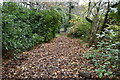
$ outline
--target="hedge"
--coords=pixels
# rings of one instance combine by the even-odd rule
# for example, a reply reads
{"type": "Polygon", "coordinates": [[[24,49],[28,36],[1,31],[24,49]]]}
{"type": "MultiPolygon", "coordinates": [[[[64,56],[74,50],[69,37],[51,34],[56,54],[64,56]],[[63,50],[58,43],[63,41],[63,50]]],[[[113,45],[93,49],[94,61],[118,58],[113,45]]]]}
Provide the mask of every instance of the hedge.
{"type": "Polygon", "coordinates": [[[32,9],[28,9],[24,7],[18,5],[18,4],[11,2],[4,2],[2,8],[2,39],[3,39],[2,42],[3,49],[2,47],[3,52],[3,56],[8,55],[8,51],[10,54],[11,55],[13,55],[19,52],[27,50],[31,48],[35,45],[40,43],[48,41],[55,37],[55,35],[61,22],[61,14],[55,10],[53,9],[41,10],[43,11],[37,12],[33,7],[32,9]]]}

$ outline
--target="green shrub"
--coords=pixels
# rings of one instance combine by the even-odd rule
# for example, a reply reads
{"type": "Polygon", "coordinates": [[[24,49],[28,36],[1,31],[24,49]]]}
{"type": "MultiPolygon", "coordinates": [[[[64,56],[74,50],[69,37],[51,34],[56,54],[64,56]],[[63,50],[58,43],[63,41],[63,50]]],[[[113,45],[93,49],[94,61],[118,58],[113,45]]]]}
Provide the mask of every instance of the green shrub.
{"type": "Polygon", "coordinates": [[[55,33],[58,32],[58,27],[60,26],[61,20],[60,22],[61,18],[61,14],[54,10],[43,10],[45,11],[41,11],[42,16],[41,14],[42,17],[40,21],[42,23],[40,25],[42,26],[42,30],[45,31],[41,34],[44,35],[45,39],[45,41],[47,41],[55,37],[55,33]]]}
{"type": "Polygon", "coordinates": [[[32,48],[32,46],[36,45],[36,44],[51,40],[53,38],[54,38],[59,26],[61,22],[60,23],[61,18],[61,14],[58,12],[57,11],[48,9],[49,10],[43,10],[39,12],[36,12],[33,8],[31,9],[27,9],[23,7],[19,6],[15,3],[11,2],[5,2],[3,3],[2,12],[2,23],[3,29],[2,27],[3,37],[2,36],[3,40],[2,44],[3,46],[3,57],[5,53],[6,55],[8,51],[11,55],[13,55],[19,52],[32,48]]]}
{"type": "Polygon", "coordinates": [[[82,22],[80,23],[76,26],[71,27],[68,32],[68,35],[71,36],[83,39],[87,37],[88,35],[90,24],[89,23],[85,21],[86,22],[82,22]]]}
{"type": "Polygon", "coordinates": [[[115,32],[112,30],[107,30],[107,29],[101,34],[97,34],[98,37],[97,37],[99,41],[98,40],[97,47],[99,49],[95,49],[94,46],[90,48],[91,49],[87,51],[86,55],[84,55],[86,60],[87,58],[89,61],[89,63],[93,64],[96,68],[93,70],[97,72],[99,78],[103,78],[101,77],[105,76],[109,77],[107,76],[112,76],[116,75],[119,69],[120,64],[119,66],[120,59],[119,57],[120,57],[119,49],[117,49],[117,43],[115,43],[113,37],[116,36],[115,32]]]}
{"type": "Polygon", "coordinates": [[[120,27],[120,5],[118,5],[117,7],[116,5],[116,10],[111,10],[110,14],[109,12],[109,16],[110,18],[109,19],[111,24],[119,25],[120,27]]]}
{"type": "Polygon", "coordinates": [[[81,25],[80,23],[76,29],[75,28],[75,33],[74,34],[76,37],[87,36],[88,31],[89,27],[89,24],[85,23],[81,23],[81,25]]]}

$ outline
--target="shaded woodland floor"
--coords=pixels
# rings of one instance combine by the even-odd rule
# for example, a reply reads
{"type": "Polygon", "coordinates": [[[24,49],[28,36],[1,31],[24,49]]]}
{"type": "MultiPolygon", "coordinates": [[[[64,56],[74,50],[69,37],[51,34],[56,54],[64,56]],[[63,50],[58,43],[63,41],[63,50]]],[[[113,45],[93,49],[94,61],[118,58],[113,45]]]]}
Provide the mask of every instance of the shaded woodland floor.
{"type": "Polygon", "coordinates": [[[70,79],[77,80],[75,79],[82,80],[97,80],[99,79],[94,79],[92,78],[96,78],[96,73],[91,70],[95,68],[90,64],[89,65],[88,61],[83,58],[83,55],[87,49],[90,49],[87,47],[85,47],[81,44],[79,44],[79,40],[77,39],[73,39],[63,36],[59,35],[59,36],[50,41],[51,42],[41,44],[36,47],[32,50],[24,52],[19,55],[19,59],[15,60],[10,60],[5,63],[3,61],[3,78],[19,79],[30,78],[39,79],[41,78],[47,80],[45,79],[51,80],[52,78],[61,79],[66,79],[68,80],[68,78],[70,79]]]}

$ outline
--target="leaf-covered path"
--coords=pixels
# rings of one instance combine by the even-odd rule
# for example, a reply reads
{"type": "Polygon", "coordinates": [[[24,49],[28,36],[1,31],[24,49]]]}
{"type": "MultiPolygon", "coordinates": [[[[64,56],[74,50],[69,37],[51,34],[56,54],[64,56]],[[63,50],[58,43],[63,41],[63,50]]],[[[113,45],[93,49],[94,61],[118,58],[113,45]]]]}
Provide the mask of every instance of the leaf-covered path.
{"type": "Polygon", "coordinates": [[[6,63],[3,63],[3,78],[38,78],[73,78],[79,79],[80,78],[86,77],[90,78],[91,77],[91,73],[90,75],[89,72],[94,74],[95,73],[91,71],[93,67],[89,64],[87,62],[84,58],[83,60],[83,53],[89,48],[81,46],[79,43],[77,39],[72,39],[67,37],[61,36],[57,36],[59,37],[55,38],[49,42],[48,43],[44,43],[39,45],[34,49],[30,51],[24,52],[20,55],[18,60],[11,60],[6,63]]]}

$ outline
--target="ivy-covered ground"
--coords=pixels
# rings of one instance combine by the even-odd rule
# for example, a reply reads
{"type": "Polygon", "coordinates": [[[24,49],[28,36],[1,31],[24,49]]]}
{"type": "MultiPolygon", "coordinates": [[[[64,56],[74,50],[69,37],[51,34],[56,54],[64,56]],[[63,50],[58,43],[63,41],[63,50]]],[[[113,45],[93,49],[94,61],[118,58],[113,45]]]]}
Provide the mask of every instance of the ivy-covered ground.
{"type": "MultiPolygon", "coordinates": [[[[78,39],[73,39],[60,35],[59,36],[55,38],[49,42],[45,43],[43,43],[37,46],[32,50],[24,52],[19,55],[17,60],[11,60],[4,62],[3,63],[3,78],[20,79],[26,79],[30,78],[35,79],[47,79],[49,80],[53,78],[58,79],[70,79],[77,80],[75,79],[82,80],[98,80],[97,76],[95,71],[91,71],[96,67],[94,67],[87,62],[89,61],[83,58],[83,53],[84,55],[85,51],[89,49],[87,46],[82,46],[84,45],[80,44],[78,39]]],[[[111,80],[113,80],[112,78],[111,80]]],[[[116,80],[115,78],[114,80],[116,80]]]]}

